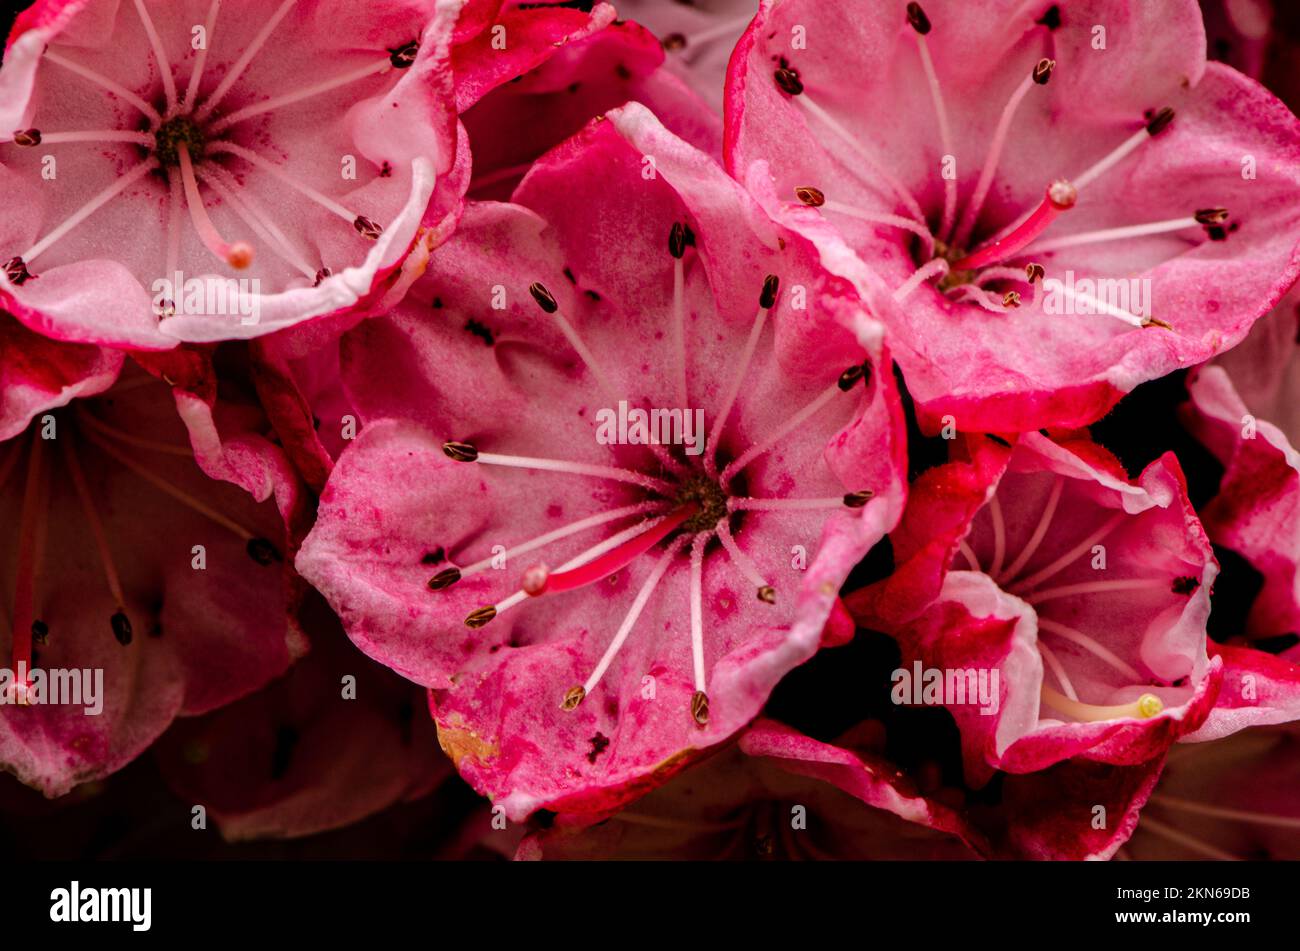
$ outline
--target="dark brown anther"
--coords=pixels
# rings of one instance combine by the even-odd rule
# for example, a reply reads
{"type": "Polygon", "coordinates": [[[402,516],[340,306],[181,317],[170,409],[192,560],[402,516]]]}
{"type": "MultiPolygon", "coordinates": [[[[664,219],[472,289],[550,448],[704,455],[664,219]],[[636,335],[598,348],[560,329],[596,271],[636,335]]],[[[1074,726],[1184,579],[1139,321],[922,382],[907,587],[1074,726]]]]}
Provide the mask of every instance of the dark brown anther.
{"type": "Polygon", "coordinates": [[[1194,212],[1194,218],[1199,224],[1207,226],[1221,224],[1226,221],[1229,216],[1228,209],[1220,207],[1210,208],[1199,209],[1194,212]]]}
{"type": "Polygon", "coordinates": [[[760,307],[764,309],[771,309],[775,304],[780,285],[779,278],[774,275],[768,275],[764,280],[763,287],[760,296],[760,307]]]}
{"type": "Polygon", "coordinates": [[[372,220],[364,216],[358,216],[353,223],[354,229],[365,238],[372,240],[377,240],[382,233],[382,227],[372,220]]]}
{"type": "Polygon", "coordinates": [[[273,562],[282,560],[280,553],[268,539],[261,537],[249,539],[246,546],[247,554],[260,565],[267,566],[273,562]]]}
{"type": "Polygon", "coordinates": [[[584,701],[586,694],[586,689],[581,685],[576,685],[568,690],[565,694],[561,704],[561,709],[565,711],[571,711],[577,708],[584,701]]]}
{"type": "Polygon", "coordinates": [[[775,81],[779,88],[790,96],[796,96],[802,94],[804,90],[802,82],[795,71],[788,68],[783,67],[777,69],[774,74],[775,81]]]}
{"type": "Polygon", "coordinates": [[[489,605],[474,610],[469,613],[465,619],[465,625],[472,629],[480,629],[494,619],[497,613],[495,606],[489,605]]]}
{"type": "Polygon", "coordinates": [[[774,587],[767,585],[757,588],[757,596],[759,600],[767,604],[774,604],[776,599],[776,593],[774,587]]]}
{"type": "Polygon", "coordinates": [[[15,145],[26,147],[33,147],[38,145],[42,142],[41,132],[37,129],[31,128],[29,129],[15,131],[13,135],[13,141],[15,145]]]}
{"type": "Polygon", "coordinates": [[[672,257],[676,259],[681,259],[684,255],[686,247],[686,243],[685,226],[680,222],[675,222],[670,230],[669,243],[669,250],[672,257]]]}
{"type": "Polygon", "coordinates": [[[1006,439],[993,433],[986,433],[986,438],[998,445],[1008,449],[1012,448],[1012,444],[1006,439]]]}
{"type": "Polygon", "coordinates": [[[1044,266],[1038,263],[1030,263],[1025,268],[1027,279],[1031,285],[1041,280],[1045,277],[1045,270],[1044,266]]]}
{"type": "Polygon", "coordinates": [[[322,282],[324,280],[332,275],[332,270],[327,267],[321,267],[316,273],[313,287],[314,286],[319,286],[322,282]]]}
{"type": "Polygon", "coordinates": [[[685,48],[687,44],[687,39],[685,35],[679,32],[674,32],[663,37],[661,44],[665,51],[675,51],[685,48]]]}
{"type": "Polygon", "coordinates": [[[30,273],[24,260],[20,257],[14,257],[5,263],[4,270],[9,281],[16,286],[20,286],[27,281],[36,277],[30,273]]]}
{"type": "Polygon", "coordinates": [[[1156,136],[1168,126],[1173,120],[1175,113],[1171,107],[1164,107],[1154,114],[1147,122],[1146,130],[1150,136],[1156,136]]]}
{"type": "Polygon", "coordinates": [[[31,634],[32,638],[35,643],[43,646],[48,645],[49,639],[49,627],[44,621],[37,619],[31,623],[31,634]]]}
{"type": "Polygon", "coordinates": [[[696,691],[693,695],[691,702],[691,714],[697,725],[702,728],[707,726],[709,718],[709,703],[707,695],[702,691],[696,691]]]}
{"type": "Polygon", "coordinates": [[[845,494],[843,497],[843,504],[850,508],[863,508],[874,496],[874,492],[870,490],[861,490],[856,492],[845,494]]]}
{"type": "Polygon", "coordinates": [[[909,2],[906,9],[907,21],[918,34],[923,36],[928,34],[931,29],[931,24],[927,16],[918,2],[909,2]]]}
{"type": "Polygon", "coordinates": [[[1142,325],[1144,328],[1149,327],[1156,327],[1172,331],[1174,329],[1172,324],[1158,318],[1149,317],[1144,320],[1142,325]]]}
{"type": "Polygon", "coordinates": [[[133,641],[133,628],[128,616],[120,610],[112,615],[110,622],[113,633],[120,645],[127,646],[133,641]]]}
{"type": "Polygon", "coordinates": [[[1019,308],[1021,301],[1021,295],[1015,291],[1009,291],[1003,296],[1002,303],[1003,306],[1009,308],[1019,308]]]}
{"type": "Polygon", "coordinates": [[[475,462],[478,457],[478,451],[472,444],[455,441],[447,441],[442,447],[445,455],[457,462],[475,462]]]}
{"type": "Polygon", "coordinates": [[[848,368],[841,374],[837,381],[837,385],[841,391],[848,392],[860,380],[864,379],[867,373],[867,364],[860,364],[848,368]]]}
{"type": "Polygon", "coordinates": [[[825,196],[823,192],[815,187],[807,186],[800,186],[795,189],[796,198],[805,205],[811,207],[820,207],[824,205],[825,201],[825,196]]]}
{"type": "Polygon", "coordinates": [[[391,63],[394,68],[403,69],[409,68],[414,63],[419,46],[417,41],[413,41],[394,49],[389,49],[391,63]]]}
{"type": "Polygon", "coordinates": [[[558,304],[556,300],[546,287],[539,282],[533,282],[529,287],[529,291],[537,304],[546,314],[555,314],[558,310],[558,304]]]}
{"type": "Polygon", "coordinates": [[[449,587],[458,582],[461,578],[461,574],[460,570],[454,567],[449,567],[441,571],[428,581],[427,585],[432,590],[441,590],[449,587]]]}
{"type": "Polygon", "coordinates": [[[1041,85],[1046,85],[1050,79],[1056,64],[1054,60],[1047,58],[1043,58],[1037,62],[1032,72],[1032,78],[1035,83],[1041,85]]]}

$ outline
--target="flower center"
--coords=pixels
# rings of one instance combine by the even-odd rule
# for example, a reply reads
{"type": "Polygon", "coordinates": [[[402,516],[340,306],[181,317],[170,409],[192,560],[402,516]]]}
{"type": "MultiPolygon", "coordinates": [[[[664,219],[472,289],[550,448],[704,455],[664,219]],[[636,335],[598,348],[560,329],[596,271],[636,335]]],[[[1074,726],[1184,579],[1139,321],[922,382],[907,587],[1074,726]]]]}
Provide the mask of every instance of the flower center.
{"type": "Polygon", "coordinates": [[[155,143],[153,153],[160,165],[167,168],[179,166],[178,146],[184,146],[195,163],[202,161],[207,142],[206,137],[199,125],[189,115],[179,115],[165,121],[154,134],[155,143]]]}
{"type": "Polygon", "coordinates": [[[693,533],[711,530],[721,521],[729,515],[728,506],[728,495],[716,480],[702,474],[688,477],[684,482],[677,496],[678,503],[683,506],[694,503],[699,509],[682,523],[683,532],[693,533]]]}

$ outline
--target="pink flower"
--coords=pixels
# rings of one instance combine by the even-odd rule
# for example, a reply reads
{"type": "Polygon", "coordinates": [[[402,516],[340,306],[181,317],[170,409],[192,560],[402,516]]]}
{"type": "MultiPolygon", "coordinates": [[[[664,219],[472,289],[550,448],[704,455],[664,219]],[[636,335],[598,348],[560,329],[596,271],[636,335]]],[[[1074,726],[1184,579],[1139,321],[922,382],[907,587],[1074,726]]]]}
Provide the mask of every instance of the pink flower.
{"type": "Polygon", "coordinates": [[[653,30],[668,53],[667,60],[670,70],[684,78],[695,91],[716,110],[721,112],[727,67],[733,48],[756,13],[756,0],[623,0],[618,4],[620,15],[636,21],[653,30]]]}
{"type": "Polygon", "coordinates": [[[728,90],[727,162],[734,175],[781,198],[780,217],[816,239],[833,271],[851,277],[892,333],[891,344],[929,431],[950,414],[965,431],[1015,431],[1092,422],[1137,384],[1207,359],[1237,343],[1292,282],[1300,264],[1300,122],[1264,88],[1219,63],[1206,63],[1203,23],[1193,0],[1156,4],[1103,0],[1038,5],[877,2],[828,4],[796,0],[766,0],[732,59],[728,90]]]}
{"type": "MultiPolygon", "coordinates": [[[[977,857],[956,838],[905,820],[889,810],[868,807],[812,773],[804,775],[770,752],[770,743],[785,732],[784,727],[761,720],[734,746],[729,746],[600,825],[573,830],[557,823],[552,828],[531,833],[517,846],[517,860],[592,860],[611,859],[719,861],[756,860],[788,861],[865,860],[968,860],[977,857]]],[[[502,832],[487,833],[489,843],[502,832]]],[[[859,764],[857,775],[866,774],[859,764]]]]}
{"type": "Polygon", "coordinates": [[[471,205],[459,231],[393,315],[364,323],[344,339],[342,376],[366,426],[335,467],[297,567],[328,598],[361,650],[429,688],[442,744],[469,782],[521,819],[540,807],[568,813],[605,814],[657,784],[750,721],[782,674],[814,653],[848,571],[896,521],[903,502],[901,417],[886,354],[865,354],[847,328],[862,317],[850,286],[820,269],[809,243],[772,223],[707,157],[671,135],[643,107],[619,108],[538,162],[508,205],[471,205]],[[686,426],[657,446],[630,443],[608,427],[617,412],[675,409],[686,426]]]}
{"type": "Polygon", "coordinates": [[[1246,731],[1220,742],[1178,747],[1171,755],[1160,782],[1145,807],[1133,836],[1117,857],[1139,860],[1256,860],[1293,861],[1300,858],[1300,732],[1293,724],[1286,727],[1246,731]]]}
{"type": "MultiPolygon", "coordinates": [[[[1141,810],[1161,773],[1161,757],[1131,766],[1114,765],[1077,757],[1031,773],[999,773],[987,788],[976,790],[945,782],[938,760],[926,759],[920,769],[904,769],[883,754],[887,736],[878,721],[867,721],[833,743],[821,742],[774,721],[760,721],[740,740],[744,751],[798,775],[822,779],[866,803],[933,830],[956,834],[983,857],[998,859],[1077,860],[1110,858],[1133,833],[1141,810]]],[[[925,756],[930,750],[908,749],[910,756],[925,756]]]]}
{"type": "Polygon", "coordinates": [[[254,3],[249,0],[192,0],[178,3],[40,0],[20,16],[10,36],[0,77],[0,176],[7,203],[0,229],[0,301],[31,329],[56,339],[158,350],[183,342],[255,337],[314,318],[364,309],[406,257],[428,210],[441,214],[448,199],[439,197],[455,154],[455,116],[448,46],[460,0],[399,0],[254,3]]]}
{"type": "Polygon", "coordinates": [[[303,623],[311,633],[312,650],[281,679],[250,696],[203,717],[178,720],[155,749],[165,780],[185,803],[203,804],[227,841],[304,836],[356,822],[395,803],[424,796],[451,773],[450,764],[437,752],[434,728],[424,709],[424,692],[363,657],[349,644],[332,615],[315,597],[308,604],[303,623]]]}
{"type": "MultiPolygon", "coordinates": [[[[286,572],[284,522],[273,506],[255,503],[243,490],[206,477],[195,464],[206,455],[201,417],[189,441],[165,386],[137,370],[109,390],[35,419],[29,429],[0,445],[0,524],[5,527],[6,556],[0,570],[9,610],[0,626],[0,647],[6,654],[4,706],[0,706],[0,766],[52,797],[118,769],[145,749],[175,717],[208,712],[260,687],[276,676],[306,647],[290,615],[300,591],[286,572]],[[51,693],[52,678],[39,695],[37,670],[83,672],[81,701],[51,693]]],[[[270,444],[249,432],[234,434],[238,407],[225,403],[216,414],[226,423],[227,451],[211,460],[246,458],[250,474],[288,471],[270,444]],[[264,457],[259,470],[252,458],[259,446],[264,457]]],[[[267,486],[259,502],[276,493],[287,513],[295,507],[293,486],[267,486]]]]}
{"type": "Polygon", "coordinates": [[[33,418],[46,410],[65,405],[76,397],[93,395],[111,386],[121,369],[123,357],[121,353],[90,345],[58,344],[30,331],[6,313],[0,311],[0,441],[10,439],[25,430],[33,418]]]}
{"type": "Polygon", "coordinates": [[[1133,765],[1158,757],[1172,743],[1202,726],[1219,692],[1222,662],[1207,656],[1206,620],[1218,564],[1188,499],[1180,467],[1170,454],[1156,461],[1133,483],[1106,450],[1081,439],[1062,445],[1033,432],[1012,448],[993,437],[968,440],[970,462],[953,461],[925,473],[914,483],[905,517],[892,537],[898,568],[894,575],[847,600],[859,622],[896,637],[903,653],[895,703],[943,703],[961,728],[967,778],[980,786],[994,769],[1032,773],[1079,755],[1103,763],[1133,765]],[[925,691],[932,670],[962,674],[964,691],[925,691]],[[980,681],[978,697],[964,692],[980,681]]]}

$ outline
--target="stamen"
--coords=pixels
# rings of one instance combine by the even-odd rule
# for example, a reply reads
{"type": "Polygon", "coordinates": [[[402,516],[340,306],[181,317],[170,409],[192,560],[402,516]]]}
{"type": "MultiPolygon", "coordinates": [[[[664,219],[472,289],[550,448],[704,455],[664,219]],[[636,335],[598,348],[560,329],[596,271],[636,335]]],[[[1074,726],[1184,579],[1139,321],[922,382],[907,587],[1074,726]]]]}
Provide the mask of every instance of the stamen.
{"type": "Polygon", "coordinates": [[[252,246],[245,242],[227,243],[217,230],[207,213],[200,196],[188,147],[184,142],[177,142],[176,149],[183,186],[187,200],[187,204],[195,230],[203,243],[214,255],[235,269],[242,269],[251,265],[254,254],[252,246]]]}
{"type": "Polygon", "coordinates": [[[1027,246],[1043,232],[1056,218],[1060,213],[1073,207],[1077,200],[1077,187],[1064,180],[1058,180],[1048,187],[1044,199],[1025,221],[1007,234],[986,245],[979,250],[960,259],[951,265],[954,271],[973,270],[1005,261],[1027,246]]]}
{"type": "Polygon", "coordinates": [[[543,594],[572,590],[604,579],[630,564],[635,558],[649,550],[699,510],[699,506],[692,502],[663,517],[647,520],[642,534],[575,569],[550,574],[544,566],[539,565],[529,569],[522,586],[526,593],[535,597],[543,594]]]}
{"type": "Polygon", "coordinates": [[[626,469],[550,459],[479,452],[476,448],[465,443],[450,442],[443,445],[444,453],[454,460],[464,462],[476,462],[488,465],[558,472],[609,479],[642,486],[666,496],[673,495],[675,487],[665,481],[626,469]]]}
{"type": "Polygon", "coordinates": [[[693,49],[718,40],[734,41],[747,27],[754,17],[751,13],[740,17],[720,22],[691,34],[676,33],[664,39],[666,45],[669,39],[674,40],[676,44],[673,48],[685,50],[684,58],[688,58],[693,49]]]}
{"type": "Polygon", "coordinates": [[[87,439],[115,460],[149,483],[204,517],[234,534],[249,545],[249,553],[253,554],[252,543],[265,542],[241,524],[212,508],[157,474],[151,469],[123,453],[102,436],[95,432],[93,427],[83,431],[87,439]]]}
{"type": "Polygon", "coordinates": [[[697,694],[702,695],[706,687],[706,675],[703,640],[702,597],[703,557],[708,537],[705,533],[696,536],[692,546],[690,558],[690,595],[691,637],[694,683],[697,694]]]}
{"type": "Polygon", "coordinates": [[[102,75],[60,55],[55,53],[47,46],[43,57],[79,75],[132,105],[149,118],[154,127],[162,123],[162,116],[144,100],[124,87],[102,75]]]}
{"type": "Polygon", "coordinates": [[[359,215],[328,196],[299,181],[278,165],[263,158],[252,151],[232,142],[223,141],[210,144],[207,149],[210,154],[226,152],[237,156],[262,169],[287,184],[306,197],[351,224],[361,233],[364,226],[358,227],[357,222],[362,221],[373,226],[373,222],[359,215]]]}
{"type": "Polygon", "coordinates": [[[1150,317],[1143,318],[1093,295],[1081,291],[1066,284],[1058,284],[1057,288],[1069,301],[1085,304],[1094,312],[1113,317],[1129,325],[1140,328],[1156,326],[1172,330],[1172,326],[1165,321],[1150,317]]]}
{"type": "Polygon", "coordinates": [[[28,265],[96,211],[157,166],[157,161],[149,159],[142,162],[102,190],[79,208],[59,225],[19,256],[20,262],[28,265]]]}
{"type": "Polygon", "coordinates": [[[1106,593],[1121,591],[1159,590],[1163,591],[1168,590],[1168,582],[1160,579],[1124,579],[1118,580],[1091,582],[1055,587],[1038,591],[1024,597],[1028,603],[1035,605],[1055,599],[1087,594],[1106,593]]]}
{"type": "Polygon", "coordinates": [[[1242,860],[1234,855],[1158,821],[1150,816],[1148,811],[1141,815],[1138,829],[1144,829],[1197,853],[1218,860],[1235,862],[1242,860]]]}
{"type": "Polygon", "coordinates": [[[1150,801],[1164,807],[1201,815],[1269,826],[1277,828],[1300,830],[1300,817],[1293,817],[1215,806],[1171,796],[1161,793],[1157,793],[1151,796],[1150,801]]]}
{"type": "Polygon", "coordinates": [[[728,500],[728,511],[785,511],[831,509],[844,507],[861,509],[874,494],[869,490],[862,490],[841,496],[821,498],[788,499],[734,497],[728,500]]]}
{"type": "Polygon", "coordinates": [[[18,543],[12,630],[12,668],[16,677],[20,666],[31,668],[31,635],[36,620],[34,612],[36,564],[44,526],[43,483],[42,472],[44,441],[38,433],[33,433],[30,442],[29,455],[19,521],[18,543]]]}
{"type": "MultiPolygon", "coordinates": [[[[120,613],[125,621],[126,601],[108,539],[77,456],[72,438],[62,439],[65,460],[96,548],[108,588],[116,606],[115,616],[120,613]]],[[[112,624],[115,634],[123,628],[121,622],[114,620],[112,624]]],[[[129,620],[125,628],[129,640],[129,620]]],[[[122,635],[118,634],[119,642],[122,635]]]]}
{"type": "Polygon", "coordinates": [[[363,67],[337,77],[254,104],[224,116],[210,125],[210,133],[214,135],[237,123],[256,116],[338,88],[374,75],[385,73],[393,69],[393,64],[388,56],[363,67]]]}
{"type": "Polygon", "coordinates": [[[642,586],[610,645],[585,683],[578,688],[571,688],[565,697],[563,709],[572,710],[596,687],[623,645],[655,589],[686,541],[683,535],[661,557],[642,586]],[[575,696],[578,689],[582,694],[570,705],[570,698],[575,696]]]}
{"type": "Polygon", "coordinates": [[[193,453],[191,448],[140,437],[112,426],[96,417],[78,403],[76,410],[76,417],[79,423],[83,423],[97,430],[103,434],[125,444],[178,457],[193,458],[193,453]]]}
{"type": "Polygon", "coordinates": [[[153,22],[144,5],[143,0],[135,0],[135,6],[152,49],[159,69],[167,103],[167,112],[170,116],[175,112],[177,104],[176,86],[172,75],[169,61],[153,22]]]}
{"type": "Polygon", "coordinates": [[[765,280],[759,306],[739,361],[720,408],[714,419],[713,426],[708,436],[707,444],[709,448],[705,456],[705,468],[710,477],[717,478],[716,455],[720,438],[748,372],[769,312],[774,305],[779,283],[775,275],[769,275],[765,280]]]}
{"type": "Polygon", "coordinates": [[[843,202],[825,199],[819,204],[812,207],[823,207],[826,211],[840,214],[861,221],[904,229],[918,236],[924,244],[923,256],[930,257],[934,255],[934,237],[928,228],[911,219],[891,214],[865,212],[843,202]]]}
{"type": "Polygon", "coordinates": [[[20,133],[15,133],[14,144],[21,145],[29,145],[89,142],[98,144],[122,142],[151,147],[154,143],[154,136],[148,133],[122,130],[96,130],[43,133],[33,128],[20,133]],[[25,137],[20,142],[19,136],[25,137]]]}
{"type": "Polygon", "coordinates": [[[750,462],[769,451],[777,445],[789,434],[799,428],[810,418],[845,390],[838,382],[827,389],[770,433],[765,439],[749,448],[723,470],[719,478],[720,484],[725,485],[750,462]]]}
{"type": "MultiPolygon", "coordinates": [[[[620,532],[564,563],[556,571],[563,572],[579,567],[643,533],[646,529],[643,521],[620,532]]],[[[525,590],[519,590],[493,605],[478,608],[470,613],[465,622],[468,627],[479,628],[511,608],[528,600],[529,596],[525,590]]]]}
{"type": "Polygon", "coordinates": [[[1015,583],[1016,591],[1031,591],[1040,584],[1074,562],[1114,529],[1126,516],[1121,513],[1113,516],[1076,546],[1044,568],[1024,580],[1015,583]]]}
{"type": "Polygon", "coordinates": [[[1105,156],[1074,179],[1075,188],[1080,190],[1098,178],[1149,139],[1159,134],[1172,120],[1175,112],[1167,107],[1158,112],[1149,120],[1144,128],[1136,132],[1105,156]]]}
{"type": "Polygon", "coordinates": [[[992,522],[994,538],[994,550],[993,559],[988,574],[992,577],[997,578],[1003,566],[1006,552],[1006,539],[1005,522],[1002,510],[995,492],[990,499],[988,509],[992,522]]]}
{"type": "Polygon", "coordinates": [[[977,555],[965,540],[961,540],[958,544],[958,552],[965,557],[972,570],[978,571],[982,571],[982,569],[977,555]]]}
{"type": "Polygon", "coordinates": [[[1077,246],[1158,234],[1200,227],[1202,223],[1194,216],[1137,225],[1092,231],[1063,237],[1050,241],[1034,245],[1034,250],[1041,253],[1077,246]]]}
{"type": "Polygon", "coordinates": [[[429,583],[430,589],[439,590],[450,586],[465,578],[481,572],[500,560],[509,560],[546,546],[550,543],[620,518],[653,510],[666,503],[652,502],[626,506],[594,515],[546,533],[532,540],[506,550],[499,555],[491,555],[462,568],[448,567],[439,572],[429,583]]]}
{"type": "Polygon", "coordinates": [[[1062,664],[1055,654],[1040,640],[1037,645],[1041,656],[1056,677],[1067,697],[1074,702],[1078,700],[1077,694],[1062,664]]]}
{"type": "Polygon", "coordinates": [[[995,579],[1000,586],[1007,587],[1024,568],[1037,550],[1049,528],[1064,489],[1064,478],[1059,476],[1055,480],[1037,525],[1024,548],[1001,577],[995,579]]]}
{"type": "Polygon", "coordinates": [[[215,24],[222,0],[212,0],[204,29],[205,42],[203,48],[198,50],[184,98],[184,102],[191,111],[204,70],[208,51],[211,45],[215,24]]]}
{"type": "Polygon", "coordinates": [[[252,230],[284,261],[310,280],[315,281],[316,272],[292,245],[282,231],[253,205],[254,199],[247,191],[242,196],[223,181],[224,174],[213,170],[197,172],[199,179],[211,187],[252,230]]]}
{"type": "Polygon", "coordinates": [[[1154,694],[1143,694],[1133,703],[1107,706],[1089,704],[1070,699],[1044,684],[1041,688],[1041,697],[1044,704],[1060,713],[1064,714],[1082,722],[1097,722],[1116,719],[1129,718],[1143,720],[1152,718],[1160,714],[1164,708],[1163,702],[1154,694]]]}
{"type": "Polygon", "coordinates": [[[670,255],[674,258],[673,279],[673,341],[678,405],[684,408],[689,406],[687,382],[685,335],[684,270],[684,257],[686,246],[686,234],[685,225],[675,221],[670,232],[669,243],[670,255]]]}
{"type": "Polygon", "coordinates": [[[717,525],[717,534],[732,563],[747,580],[754,585],[759,599],[768,604],[775,604],[775,591],[759,571],[756,565],[739,547],[731,532],[728,523],[724,520],[717,525]]]}
{"type": "Polygon", "coordinates": [[[941,278],[949,273],[949,263],[942,258],[934,258],[916,269],[908,279],[893,292],[894,300],[901,303],[918,287],[923,283],[933,278],[941,278]]]}
{"type": "Polygon", "coordinates": [[[1019,84],[1007,102],[995,128],[977,184],[969,200],[952,243],[958,247],[964,247],[969,238],[990,189],[1009,131],[1013,117],[1024,98],[1035,85],[1046,85],[1056,64],[1054,60],[1044,58],[1037,63],[1030,75],[1019,84]]]}
{"type": "MultiPolygon", "coordinates": [[[[939,126],[941,144],[945,155],[954,155],[951,129],[943,95],[925,37],[930,30],[930,22],[918,3],[910,2],[907,7],[907,18],[913,29],[918,50],[927,79],[939,126]]],[[[954,221],[957,197],[957,182],[955,178],[944,177],[944,204],[941,222],[937,234],[948,237],[954,221]]]]}
{"type": "Polygon", "coordinates": [[[861,161],[867,166],[871,174],[865,178],[867,182],[884,181],[905,206],[912,217],[920,224],[924,224],[925,218],[916,199],[906,187],[888,170],[879,165],[844,127],[807,95],[800,95],[794,100],[824,124],[861,161]]]}
{"type": "Polygon", "coordinates": [[[1145,679],[1131,665],[1093,638],[1075,629],[1043,617],[1039,617],[1038,626],[1041,631],[1057,635],[1089,652],[1118,671],[1131,681],[1139,682],[1145,679]]]}
{"type": "Polygon", "coordinates": [[[293,6],[296,0],[283,0],[270,19],[255,36],[212,94],[195,114],[196,121],[202,122],[220,102],[235,84],[265,43],[278,24],[293,6]]]}

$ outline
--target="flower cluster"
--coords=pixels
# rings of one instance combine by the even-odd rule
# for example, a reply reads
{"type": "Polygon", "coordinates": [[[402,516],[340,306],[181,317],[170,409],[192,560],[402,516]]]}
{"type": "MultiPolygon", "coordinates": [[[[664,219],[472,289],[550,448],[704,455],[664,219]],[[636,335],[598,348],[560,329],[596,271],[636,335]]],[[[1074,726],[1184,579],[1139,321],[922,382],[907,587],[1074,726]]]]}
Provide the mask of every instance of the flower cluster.
{"type": "Polygon", "coordinates": [[[83,807],[147,751],[173,795],[175,829],[217,827],[227,840],[309,836],[467,783],[439,825],[440,854],[529,857],[1036,858],[1296,857],[1300,702],[1300,140],[1290,47],[1269,30],[1270,5],[1122,0],[626,0],[622,3],[503,0],[38,0],[15,18],[0,68],[0,634],[0,767],[43,795],[83,807]]]}

